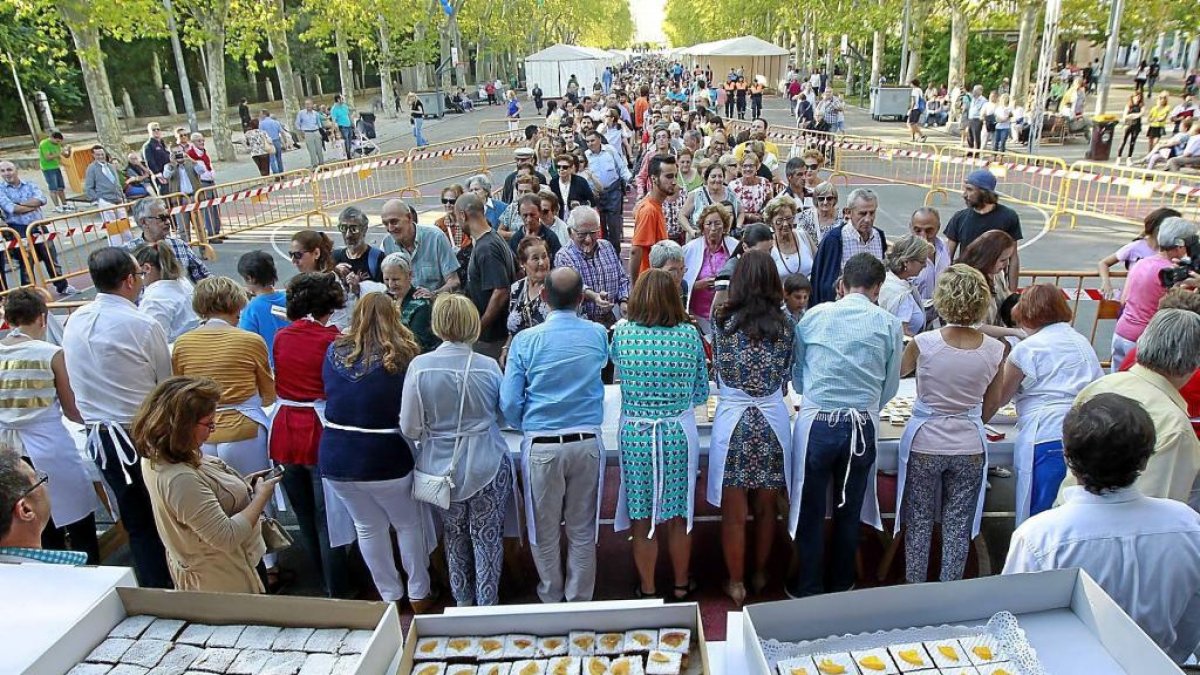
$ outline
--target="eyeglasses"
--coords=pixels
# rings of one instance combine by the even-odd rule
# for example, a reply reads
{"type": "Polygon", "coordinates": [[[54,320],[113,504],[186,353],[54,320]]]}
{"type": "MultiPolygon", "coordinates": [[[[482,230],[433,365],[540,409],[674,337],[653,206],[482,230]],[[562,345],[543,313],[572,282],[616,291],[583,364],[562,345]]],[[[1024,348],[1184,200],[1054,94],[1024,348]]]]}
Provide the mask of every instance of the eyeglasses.
{"type": "Polygon", "coordinates": [[[599,230],[583,231],[579,231],[577,230],[573,232],[582,239],[595,238],[599,235],[599,230]]]}
{"type": "Polygon", "coordinates": [[[546,215],[553,213],[552,209],[551,209],[544,208],[540,209],[541,214],[546,215]]]}
{"type": "Polygon", "coordinates": [[[362,232],[368,229],[366,226],[351,224],[340,223],[338,226],[338,230],[344,233],[352,231],[355,232],[362,232]]]}
{"type": "Polygon", "coordinates": [[[815,198],[815,202],[836,202],[838,197],[834,196],[821,196],[815,198]]]}
{"type": "Polygon", "coordinates": [[[210,433],[216,430],[216,426],[215,420],[205,423],[199,420],[197,423],[198,426],[203,426],[207,428],[210,433]]]}
{"type": "Polygon", "coordinates": [[[808,171],[815,171],[819,170],[820,166],[817,164],[809,164],[805,163],[805,169],[808,171]]]}
{"type": "Polygon", "coordinates": [[[296,262],[303,258],[307,254],[311,251],[289,251],[289,257],[291,261],[296,262]]]}
{"type": "Polygon", "coordinates": [[[35,490],[49,481],[49,476],[46,472],[39,470],[35,470],[35,482],[26,489],[18,496],[17,501],[25,498],[34,492],[35,490]]]}

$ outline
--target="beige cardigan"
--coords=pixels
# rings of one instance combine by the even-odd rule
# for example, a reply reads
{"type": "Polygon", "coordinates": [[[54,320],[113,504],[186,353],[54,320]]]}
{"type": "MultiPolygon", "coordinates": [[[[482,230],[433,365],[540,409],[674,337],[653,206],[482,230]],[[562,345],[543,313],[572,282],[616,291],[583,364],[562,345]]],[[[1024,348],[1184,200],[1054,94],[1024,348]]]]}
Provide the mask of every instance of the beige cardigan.
{"type": "Polygon", "coordinates": [[[250,491],[244,479],[219,459],[205,456],[198,468],[185,463],[170,464],[160,463],[143,458],[141,464],[157,527],[167,552],[168,567],[178,590],[239,593],[263,593],[264,589],[256,568],[266,551],[259,521],[250,522],[242,512],[251,501],[250,491]]]}

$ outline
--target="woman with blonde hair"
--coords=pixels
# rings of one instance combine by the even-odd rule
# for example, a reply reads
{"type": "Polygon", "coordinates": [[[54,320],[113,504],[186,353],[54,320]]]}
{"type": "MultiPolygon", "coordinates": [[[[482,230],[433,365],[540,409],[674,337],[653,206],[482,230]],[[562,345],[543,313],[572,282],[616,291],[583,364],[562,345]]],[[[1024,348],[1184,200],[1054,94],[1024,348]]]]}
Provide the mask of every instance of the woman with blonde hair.
{"type": "Polygon", "coordinates": [[[422,147],[428,144],[423,134],[423,123],[425,115],[423,104],[419,96],[414,92],[409,92],[406,99],[406,102],[410,110],[410,123],[413,128],[413,135],[417,147],[422,147]]]}
{"type": "Polygon", "coordinates": [[[258,569],[266,551],[260,520],[280,479],[263,472],[243,475],[217,458],[200,452],[216,425],[217,407],[222,395],[220,386],[210,378],[176,377],[162,381],[144,402],[133,420],[132,431],[157,527],[165,545],[170,573],[177,590],[229,593],[264,593],[264,585],[258,569]]]}
{"type": "Polygon", "coordinates": [[[748,224],[764,222],[763,210],[774,194],[774,189],[772,183],[758,174],[761,163],[761,156],[750,150],[746,150],[737,166],[741,169],[740,177],[730,182],[727,188],[736,195],[743,210],[743,222],[748,224]]]}
{"type": "Polygon", "coordinates": [[[797,226],[811,239],[819,243],[826,233],[846,223],[844,213],[837,207],[839,198],[837,188],[831,182],[825,181],[819,183],[812,188],[812,194],[813,208],[806,208],[797,215],[797,226]]]}
{"type": "Polygon", "coordinates": [[[911,418],[900,441],[896,532],[902,524],[906,527],[905,542],[906,576],[908,583],[920,583],[926,580],[933,523],[939,519],[942,525],[941,582],[962,578],[971,539],[978,534],[985,493],[987,458],[987,442],[984,424],[999,409],[1001,393],[1000,367],[1005,355],[1005,344],[974,327],[982,321],[992,303],[987,281],[981,272],[965,264],[954,264],[939,276],[934,295],[934,307],[947,325],[939,330],[918,334],[905,350],[901,365],[902,376],[916,371],[917,397],[911,418]]]}
{"type": "Polygon", "coordinates": [[[138,309],[154,318],[163,328],[169,342],[173,342],[183,334],[199,326],[199,319],[192,307],[194,288],[166,240],[161,240],[153,244],[143,244],[134,249],[133,254],[143,276],[144,289],[142,297],[138,304],[138,309]]]}
{"type": "Polygon", "coordinates": [[[788,195],[781,195],[769,201],[763,211],[764,220],[772,229],[775,244],[771,251],[771,255],[781,279],[793,274],[799,273],[808,276],[811,272],[817,243],[808,238],[805,233],[796,231],[796,223],[797,203],[788,195]]]}
{"type": "Polygon", "coordinates": [[[428,571],[429,553],[437,542],[427,509],[413,498],[413,454],[398,425],[403,398],[402,393],[407,367],[421,351],[411,332],[402,324],[399,309],[388,295],[370,292],[357,302],[348,331],[329,346],[322,368],[326,402],[321,416],[324,428],[318,453],[320,474],[350,513],[362,553],[382,600],[393,603],[407,596],[395,564],[390,530],[395,529],[403,566],[407,575],[407,595],[415,613],[428,611],[435,600],[428,571]]]}
{"type": "Polygon", "coordinates": [[[687,289],[686,308],[694,319],[705,337],[710,338],[712,334],[712,310],[716,292],[717,277],[734,254],[740,242],[729,235],[733,220],[731,209],[717,202],[704,207],[699,216],[700,236],[684,246],[684,279],[687,289]]]}
{"type": "Polygon", "coordinates": [[[463,295],[443,294],[435,300],[432,318],[433,331],[443,342],[435,351],[414,358],[405,377],[400,409],[400,425],[405,436],[417,442],[416,468],[426,474],[451,476],[450,508],[440,510],[452,592],[459,607],[496,605],[503,558],[503,527],[510,508],[516,509],[514,497],[515,473],[500,428],[499,392],[502,375],[496,360],[471,350],[480,333],[480,319],[474,304],[463,295]]]}
{"type": "Polygon", "coordinates": [[[934,250],[932,245],[923,238],[910,235],[905,235],[895,242],[885,254],[886,277],[879,294],[877,304],[901,320],[905,334],[911,336],[921,332],[925,327],[926,317],[922,299],[911,281],[921,273],[934,250]]]}

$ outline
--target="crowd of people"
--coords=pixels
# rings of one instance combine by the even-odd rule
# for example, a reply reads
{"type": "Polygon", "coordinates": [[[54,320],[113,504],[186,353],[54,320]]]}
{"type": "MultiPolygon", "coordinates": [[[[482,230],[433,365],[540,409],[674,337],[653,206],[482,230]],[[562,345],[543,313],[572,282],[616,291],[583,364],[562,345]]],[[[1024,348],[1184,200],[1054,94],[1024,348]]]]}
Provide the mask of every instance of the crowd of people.
{"type": "Polygon", "coordinates": [[[692,598],[697,590],[691,545],[697,483],[706,468],[703,499],[720,510],[725,593],[738,605],[780,582],[792,598],[853,589],[861,522],[884,528],[876,487],[881,409],[915,373],[915,402],[898,447],[897,531],[903,531],[907,582],[927,582],[934,523],[941,522],[940,582],[962,578],[994,466],[984,425],[1010,400],[1016,404],[1016,531],[1005,572],[1082,567],[1174,658],[1182,661],[1200,642],[1193,601],[1200,592],[1200,501],[1192,490],[1200,469],[1200,442],[1189,421],[1200,401],[1192,382],[1200,362],[1200,277],[1173,262],[1200,245],[1196,224],[1171,211],[1151,214],[1139,249],[1115,254],[1130,265],[1108,376],[1088,340],[1075,331],[1063,291],[1047,283],[1019,290],[1021,219],[999,199],[996,175],[978,169],[963,184],[964,207],[946,219],[928,206],[911,214],[906,232],[890,241],[875,224],[881,197],[864,187],[845,195],[821,177],[824,155],[816,149],[781,158],[761,118],[737,136],[701,100],[682,106],[651,94],[684,80],[673,64],[649,62],[617,73],[612,95],[565,104],[497,186],[484,174],[440,193],[445,215],[426,225],[403,199],[388,200],[379,218],[388,236],[370,243],[370,216],[350,206],[336,220],[344,246],[316,229],[295,233],[287,253],[296,273],[281,290],[273,256],[254,250],[237,261],[239,280],[212,275],[171,232],[163,202],[143,199],[133,216],[144,237],[90,253],[87,266],[97,298],[72,314],[58,340],[43,291],[22,288],[6,295],[0,386],[10,398],[0,417],[0,560],[98,563],[93,514],[105,503],[120,514],[141,585],[224,592],[279,591],[291,580],[276,555],[294,542],[273,517],[285,502],[299,526],[299,542],[331,597],[353,596],[348,559],[354,541],[381,599],[428,612],[440,599],[428,568],[439,541],[446,555],[453,601],[461,606],[497,604],[506,536],[527,536],[543,602],[591,600],[596,584],[600,508],[605,491],[617,490],[616,530],[630,530],[638,597],[692,598]],[[620,390],[616,448],[604,447],[606,384],[620,390]],[[695,412],[716,391],[710,444],[701,448],[695,412]],[[670,560],[670,589],[660,589],[655,572],[662,538],[670,560]],[[637,192],[632,241],[621,232],[627,191],[637,192]],[[784,554],[797,562],[787,579],[770,579],[771,561],[784,554]],[[88,463],[78,453],[63,418],[84,427],[88,463]],[[619,485],[604,485],[610,452],[619,457],[619,485]],[[780,519],[794,544],[789,553],[774,549],[780,519]]]}

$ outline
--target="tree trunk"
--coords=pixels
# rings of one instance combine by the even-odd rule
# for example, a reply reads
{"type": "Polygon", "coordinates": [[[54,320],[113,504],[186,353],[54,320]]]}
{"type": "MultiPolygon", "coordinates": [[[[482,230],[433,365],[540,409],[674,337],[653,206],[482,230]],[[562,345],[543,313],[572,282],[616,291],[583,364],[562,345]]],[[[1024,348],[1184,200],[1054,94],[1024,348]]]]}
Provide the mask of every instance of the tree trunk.
{"type": "Polygon", "coordinates": [[[64,22],[70,31],[80,63],[81,69],[100,143],[115,156],[126,156],[127,148],[104,65],[98,28],[90,20],[88,6],[71,0],[64,0],[56,3],[64,22]]]}
{"type": "Polygon", "coordinates": [[[873,88],[878,86],[881,72],[884,44],[884,36],[883,32],[879,30],[874,30],[872,36],[872,45],[871,70],[870,79],[868,83],[868,88],[873,88]]]}
{"type": "Polygon", "coordinates": [[[1028,1],[1022,5],[1019,20],[1019,36],[1010,84],[1011,106],[1024,106],[1029,87],[1030,74],[1034,50],[1036,24],[1039,11],[1039,3],[1028,1]]]}
{"type": "Polygon", "coordinates": [[[458,10],[463,5],[463,0],[456,0],[452,5],[454,12],[449,18],[447,29],[450,39],[450,47],[459,54],[459,63],[455,67],[457,83],[460,87],[466,87],[467,79],[467,70],[466,66],[467,58],[462,46],[461,33],[458,26],[457,20],[458,10]]]}
{"type": "Polygon", "coordinates": [[[969,28],[969,19],[963,6],[957,3],[951,3],[951,35],[947,81],[947,90],[953,90],[956,86],[960,87],[965,86],[965,75],[967,43],[969,28]]]}
{"type": "Polygon", "coordinates": [[[152,80],[155,86],[155,89],[161,91],[164,85],[161,65],[158,54],[159,53],[155,52],[152,55],[152,80]]]}
{"type": "Polygon", "coordinates": [[[349,59],[349,51],[344,33],[339,24],[335,32],[335,41],[338,63],[341,92],[347,105],[354,109],[354,88],[353,75],[349,59]]]}
{"type": "Polygon", "coordinates": [[[834,36],[830,36],[826,45],[825,64],[825,73],[832,81],[834,69],[834,56],[836,49],[835,42],[836,38],[834,36]]]}
{"type": "Polygon", "coordinates": [[[232,140],[232,133],[228,123],[228,101],[224,60],[226,33],[223,23],[226,14],[222,12],[216,15],[220,17],[221,25],[210,25],[205,28],[210,38],[203,44],[207,55],[209,103],[213,142],[215,147],[217,160],[224,162],[230,162],[236,160],[236,153],[232,140]]]}
{"type": "Polygon", "coordinates": [[[923,51],[923,41],[925,26],[929,12],[928,4],[924,2],[915,2],[912,6],[910,20],[909,51],[908,69],[906,73],[901,74],[901,83],[907,83],[919,77],[923,51]]]}
{"type": "Polygon", "coordinates": [[[379,70],[381,82],[381,95],[385,117],[395,118],[397,114],[395,107],[395,95],[393,89],[390,47],[390,30],[384,18],[381,14],[378,18],[379,22],[379,70]]]}
{"type": "Polygon", "coordinates": [[[292,125],[299,110],[300,94],[297,87],[291,60],[290,49],[285,31],[281,27],[281,21],[284,15],[283,0],[272,0],[273,14],[267,25],[268,49],[275,66],[279,88],[279,94],[283,104],[284,112],[283,122],[286,127],[292,125]]]}

